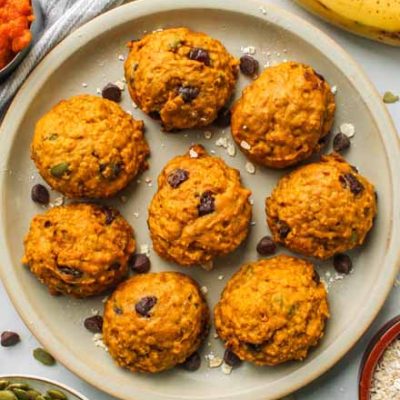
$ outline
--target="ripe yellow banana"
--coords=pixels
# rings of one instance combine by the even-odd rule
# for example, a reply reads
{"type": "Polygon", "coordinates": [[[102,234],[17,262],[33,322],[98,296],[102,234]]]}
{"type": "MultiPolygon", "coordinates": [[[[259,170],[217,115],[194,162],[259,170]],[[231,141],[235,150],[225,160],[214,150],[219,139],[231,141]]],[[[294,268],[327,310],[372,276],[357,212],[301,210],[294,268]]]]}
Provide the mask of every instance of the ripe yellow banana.
{"type": "Polygon", "coordinates": [[[357,34],[385,43],[396,46],[400,46],[400,0],[295,0],[300,4],[310,11],[320,16],[329,22],[357,34]]]}

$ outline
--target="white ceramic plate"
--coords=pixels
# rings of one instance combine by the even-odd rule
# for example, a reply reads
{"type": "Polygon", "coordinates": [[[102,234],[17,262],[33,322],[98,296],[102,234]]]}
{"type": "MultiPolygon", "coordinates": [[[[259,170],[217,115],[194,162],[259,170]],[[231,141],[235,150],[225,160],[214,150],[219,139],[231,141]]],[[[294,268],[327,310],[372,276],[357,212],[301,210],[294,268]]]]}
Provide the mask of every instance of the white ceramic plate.
{"type": "MultiPolygon", "coordinates": [[[[300,388],[327,370],[351,348],[367,328],[381,307],[392,285],[399,257],[399,185],[400,155],[398,139],[390,119],[379,97],[360,69],[344,51],[322,33],[298,18],[268,5],[251,1],[177,0],[170,2],[163,0],[141,0],[114,10],[96,19],[77,31],[51,52],[30,77],[16,98],[3,124],[0,135],[1,172],[0,179],[0,252],[2,279],[18,311],[37,338],[65,365],[79,376],[116,397],[139,400],[192,399],[274,399],[300,388]],[[335,132],[341,123],[350,122],[355,125],[357,132],[346,158],[376,184],[379,195],[379,217],[366,245],[359,251],[353,253],[355,273],[331,285],[329,293],[332,317],[321,345],[304,362],[291,363],[274,368],[258,368],[247,364],[225,376],[220,369],[208,369],[205,361],[199,372],[191,373],[178,369],[155,376],[128,373],[116,367],[106,352],[94,346],[91,335],[82,327],[82,319],[91,314],[91,308],[102,310],[101,298],[82,301],[51,297],[35,278],[19,264],[23,252],[22,239],[34,214],[44,211],[30,201],[30,187],[40,179],[30,159],[30,145],[35,121],[59,100],[82,92],[95,94],[106,82],[119,80],[123,77],[122,63],[117,56],[128,53],[125,45],[130,39],[140,37],[146,31],[182,25],[206,32],[220,39],[234,55],[240,56],[242,46],[255,46],[260,65],[289,59],[309,63],[337,88],[338,109],[335,132]]],[[[152,150],[149,171],[122,193],[128,200],[124,203],[117,198],[114,202],[136,229],[138,244],[150,243],[146,222],[148,204],[155,190],[156,177],[165,163],[174,156],[186,152],[191,142],[202,142],[208,150],[214,150],[231,165],[241,170],[244,183],[253,190],[255,224],[246,243],[232,255],[218,261],[214,271],[208,272],[197,268],[184,270],[210,289],[207,297],[211,308],[215,304],[226,281],[244,260],[257,259],[255,246],[259,238],[269,232],[265,222],[264,200],[282,173],[258,167],[255,175],[248,174],[244,167],[246,160],[241,153],[229,158],[224,149],[215,146],[216,139],[230,132],[210,128],[215,136],[207,141],[200,130],[168,135],[161,132],[159,126],[133,107],[126,90],[122,106],[146,122],[146,135],[152,150]],[[150,176],[155,184],[150,186],[144,180],[150,176]]],[[[151,259],[154,271],[183,268],[161,261],[152,250],[151,259]]],[[[205,343],[203,356],[212,350],[222,356],[222,347],[213,336],[213,329],[209,337],[210,347],[205,343]]],[[[329,263],[317,263],[322,277],[334,272],[329,263]]],[[[241,76],[237,94],[249,81],[241,76]]]]}

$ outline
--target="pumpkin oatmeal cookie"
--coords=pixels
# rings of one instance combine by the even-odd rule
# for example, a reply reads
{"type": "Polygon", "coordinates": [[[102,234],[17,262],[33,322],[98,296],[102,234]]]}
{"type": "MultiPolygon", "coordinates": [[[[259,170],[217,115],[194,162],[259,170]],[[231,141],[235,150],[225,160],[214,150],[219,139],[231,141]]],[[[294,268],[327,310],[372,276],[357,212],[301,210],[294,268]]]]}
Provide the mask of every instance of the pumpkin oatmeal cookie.
{"type": "Polygon", "coordinates": [[[154,248],[161,257],[185,266],[197,264],[208,264],[217,256],[225,255],[236,249],[247,236],[251,217],[251,206],[249,202],[250,191],[242,186],[239,172],[235,169],[228,167],[222,159],[208,155],[202,146],[197,145],[192,147],[186,155],[176,157],[168,162],[158,178],[158,189],[149,207],[149,214],[148,223],[154,248]]]}
{"type": "Polygon", "coordinates": [[[189,277],[183,274],[175,272],[161,272],[138,275],[121,284],[108,300],[105,307],[103,330],[103,339],[108,348],[110,354],[119,366],[135,371],[154,373],[164,371],[182,363],[199,348],[208,331],[209,319],[208,307],[197,283],[189,277]]]}
{"type": "Polygon", "coordinates": [[[321,259],[326,259],[338,253],[344,252],[362,244],[372,226],[377,210],[376,197],[374,186],[353,167],[337,154],[322,157],[322,161],[304,166],[281,178],[271,195],[266,200],[267,221],[275,241],[296,252],[321,259]]]}
{"type": "Polygon", "coordinates": [[[125,64],[125,75],[131,96],[135,103],[147,114],[155,118],[160,119],[166,131],[207,126],[215,120],[220,109],[227,103],[233,92],[237,79],[239,62],[231,56],[220,42],[203,33],[192,31],[186,28],[175,28],[152,33],[137,41],[129,43],[130,52],[125,64]]]}
{"type": "Polygon", "coordinates": [[[71,198],[104,198],[112,196],[122,189],[141,171],[147,168],[146,158],[149,154],[149,148],[143,136],[144,122],[135,120],[114,102],[91,95],[79,95],[60,102],[39,120],[36,127],[32,145],[32,158],[42,176],[52,188],[71,198]]]}
{"type": "Polygon", "coordinates": [[[303,360],[307,355],[310,348],[317,345],[324,333],[325,323],[329,315],[326,289],[314,269],[312,264],[304,260],[284,255],[280,255],[269,259],[265,259],[243,265],[237,273],[229,280],[215,309],[214,315],[217,332],[227,348],[237,355],[240,359],[260,365],[268,365],[272,366],[292,360],[303,360]]]}
{"type": "Polygon", "coordinates": [[[115,286],[126,277],[128,270],[128,261],[135,249],[134,231],[116,209],[89,204],[70,204],[70,205],[52,208],[45,213],[34,217],[24,241],[25,251],[23,262],[40,281],[47,286],[52,295],[63,294],[81,298],[100,294],[106,290],[115,286]]]}
{"type": "Polygon", "coordinates": [[[329,133],[333,123],[335,108],[334,96],[328,83],[309,66],[293,62],[287,62],[268,68],[249,86],[244,90],[241,98],[237,101],[232,110],[231,128],[233,137],[244,153],[253,161],[271,168],[284,168],[295,164],[309,157],[320,149],[321,140],[329,133]]]}

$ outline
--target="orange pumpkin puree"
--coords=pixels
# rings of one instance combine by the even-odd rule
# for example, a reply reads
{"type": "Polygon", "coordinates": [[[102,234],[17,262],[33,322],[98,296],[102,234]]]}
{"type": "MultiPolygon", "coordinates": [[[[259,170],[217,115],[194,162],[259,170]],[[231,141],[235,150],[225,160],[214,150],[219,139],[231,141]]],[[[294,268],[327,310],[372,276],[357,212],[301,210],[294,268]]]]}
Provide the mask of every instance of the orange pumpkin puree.
{"type": "Polygon", "coordinates": [[[30,0],[0,0],[0,69],[7,65],[17,53],[28,46],[32,38],[30,30],[29,31],[30,25],[34,18],[30,0]]]}

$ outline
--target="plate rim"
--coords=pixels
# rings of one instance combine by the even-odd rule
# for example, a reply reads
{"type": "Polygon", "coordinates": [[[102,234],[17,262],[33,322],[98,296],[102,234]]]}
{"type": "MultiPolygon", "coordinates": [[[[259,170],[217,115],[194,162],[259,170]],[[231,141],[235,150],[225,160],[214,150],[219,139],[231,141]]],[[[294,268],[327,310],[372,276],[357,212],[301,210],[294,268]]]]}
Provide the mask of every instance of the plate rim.
{"type": "MultiPolygon", "coordinates": [[[[104,32],[104,25],[109,30],[128,22],[157,13],[186,9],[211,9],[223,12],[233,12],[259,18],[276,25],[300,37],[309,44],[320,51],[346,76],[351,79],[355,87],[363,87],[363,92],[357,90],[372,115],[379,130],[386,154],[392,188],[391,219],[391,230],[385,262],[388,275],[379,280],[367,303],[360,310],[359,316],[343,332],[351,331],[352,335],[342,333],[326,350],[301,369],[290,373],[291,381],[285,388],[273,390],[260,386],[233,394],[212,396],[212,400],[223,399],[236,400],[248,398],[255,399],[270,399],[294,392],[317,378],[338,362],[355,345],[371,324],[382,307],[393,285],[400,262],[400,249],[396,249],[396,243],[400,238],[400,215],[393,210],[400,201],[400,187],[395,184],[400,170],[400,139],[390,115],[382,102],[379,94],[362,69],[345,50],[326,34],[308,22],[288,11],[260,0],[231,0],[227,2],[212,0],[174,0],[172,4],[163,0],[137,0],[102,14],[79,28],[56,46],[38,65],[16,95],[0,127],[0,136],[6,139],[0,143],[0,151],[5,151],[4,163],[7,164],[14,138],[8,137],[6,132],[9,126],[22,119],[24,111],[28,108],[30,101],[23,98],[24,94],[29,91],[33,93],[31,100],[50,74],[75,52],[95,38],[99,31],[104,32]],[[366,312],[367,305],[372,305],[370,311],[366,312]],[[323,50],[327,47],[331,50],[328,54],[323,50]]],[[[117,398],[126,398],[123,391],[103,379],[91,371],[89,366],[69,354],[64,346],[56,339],[46,334],[45,326],[39,319],[32,324],[32,315],[39,316],[28,302],[16,295],[19,283],[8,274],[13,267],[8,253],[5,236],[0,234],[0,256],[3,261],[0,265],[0,276],[11,301],[19,314],[35,337],[53,353],[58,360],[76,375],[94,386],[117,398]]],[[[152,394],[154,400],[177,399],[185,399],[180,396],[162,396],[159,392],[152,394]]],[[[4,232],[5,226],[3,212],[0,212],[0,230],[4,232]]],[[[0,174],[0,192],[5,186],[5,174],[0,174]]],[[[148,396],[148,391],[138,390],[133,396],[148,396]]],[[[4,197],[0,195],[0,211],[5,210],[4,197]]],[[[194,395],[190,399],[205,399],[194,395]]]]}

